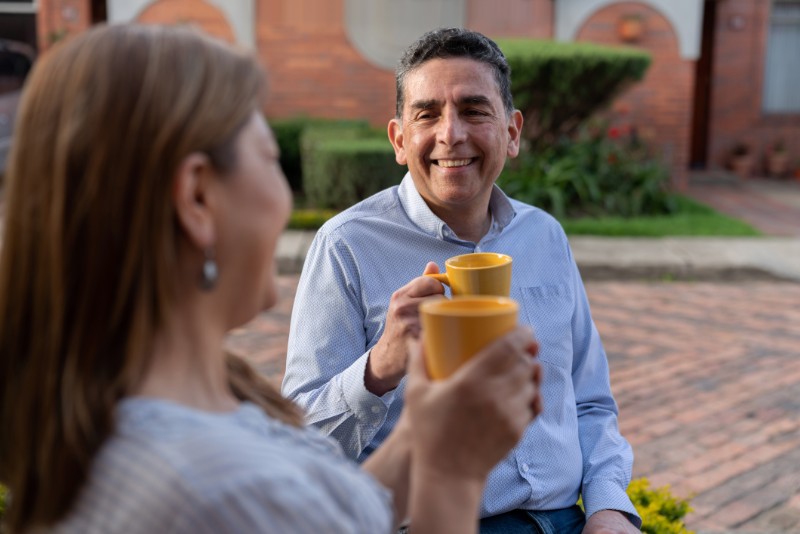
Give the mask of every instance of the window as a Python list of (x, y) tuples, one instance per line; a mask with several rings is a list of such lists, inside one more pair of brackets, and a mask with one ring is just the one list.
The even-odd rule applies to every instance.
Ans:
[(800, 113), (800, 0), (773, 0), (770, 22), (766, 57), (763, 102), (763, 110), (768, 113)]

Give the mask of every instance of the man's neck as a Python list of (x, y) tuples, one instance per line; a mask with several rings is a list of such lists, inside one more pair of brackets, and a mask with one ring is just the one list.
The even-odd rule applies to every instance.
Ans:
[(485, 209), (479, 210), (468, 210), (468, 209), (449, 211), (437, 210), (443, 213), (436, 213), (453, 231), (462, 240), (478, 243), (488, 232), (491, 226), (492, 216), (488, 205)]

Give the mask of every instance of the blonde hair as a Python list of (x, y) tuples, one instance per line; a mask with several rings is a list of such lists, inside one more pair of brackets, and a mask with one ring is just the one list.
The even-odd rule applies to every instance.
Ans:
[[(154, 334), (175, 296), (170, 283), (175, 274), (177, 245), (182, 236), (171, 201), (171, 179), (181, 160), (194, 151), (204, 152), (223, 175), (236, 167), (233, 146), (236, 136), (256, 108), (263, 85), (263, 74), (254, 58), (187, 28), (126, 25), (98, 26), (52, 49), (37, 62), (24, 90), (7, 175), (6, 213), (0, 267), (0, 476), (13, 495), (7, 522), (13, 531), (49, 525), (65, 515), (86, 478), (94, 455), (113, 430), (115, 405), (146, 368)], [(284, 399), (242, 360), (229, 356), (230, 385), (237, 396), (258, 402), (268, 413), (293, 424), (300, 424), (300, 410)]]

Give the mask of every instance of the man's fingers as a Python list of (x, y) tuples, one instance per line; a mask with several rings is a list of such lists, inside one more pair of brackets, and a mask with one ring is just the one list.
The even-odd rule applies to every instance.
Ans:
[(414, 279), (398, 291), (398, 296), (415, 299), (432, 296), (433, 295), (444, 294), (444, 287), (442, 283), (431, 277), (425, 276), (424, 275)]
[(431, 261), (427, 263), (423, 272), (423, 275), (432, 274), (436, 274), (440, 273), (439, 267), (436, 263)]

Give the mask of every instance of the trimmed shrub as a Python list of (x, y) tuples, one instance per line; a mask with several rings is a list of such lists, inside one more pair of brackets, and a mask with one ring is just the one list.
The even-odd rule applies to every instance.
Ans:
[(302, 176), (300, 150), (300, 139), (303, 131), (308, 123), (305, 119), (292, 119), (290, 120), (278, 120), (269, 122), (275, 136), (280, 152), (280, 164), (290, 186), (293, 191), (302, 191)]
[(293, 192), (303, 192), (303, 176), (301, 159), (301, 140), (305, 132), (309, 129), (353, 129), (362, 132), (371, 132), (369, 125), (366, 121), (325, 119), (301, 117), (269, 121), (273, 131), (280, 150), (280, 163)]
[(303, 159), (304, 189), (308, 204), (319, 208), (344, 209), (385, 188), (400, 183), (406, 169), (396, 163), (393, 149), (387, 138), (359, 137), (357, 132), (348, 138), (346, 129), (330, 136), (323, 132), (315, 131), (303, 139)]
[(535, 152), (563, 138), (573, 136), (585, 121), (612, 102), (614, 98), (633, 83), (642, 79), (651, 61), (649, 54), (632, 48), (612, 47), (586, 43), (569, 43), (523, 39), (501, 39), (497, 41), (506, 56), (512, 71), (512, 91), (516, 106), (523, 113), (525, 121), (523, 137)]

